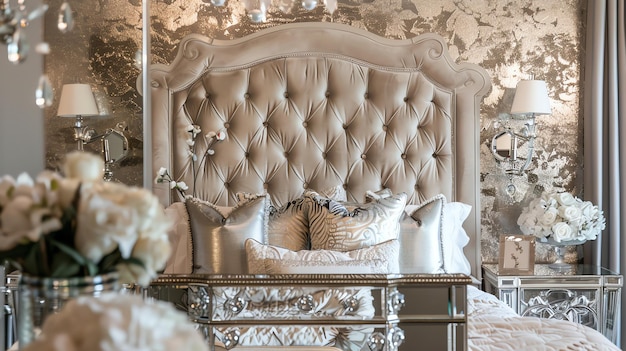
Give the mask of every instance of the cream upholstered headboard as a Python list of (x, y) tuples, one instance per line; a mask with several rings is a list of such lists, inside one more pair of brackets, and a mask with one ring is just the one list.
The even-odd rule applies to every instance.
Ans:
[[(471, 205), (473, 209), (464, 226), (472, 240), (465, 251), (477, 277), (480, 265), (479, 146), (479, 109), (483, 96), (490, 90), (490, 79), (485, 70), (471, 63), (457, 64), (450, 58), (446, 43), (437, 34), (425, 34), (409, 40), (390, 40), (346, 25), (329, 23), (299, 23), (273, 27), (240, 39), (225, 41), (192, 35), (181, 40), (177, 56), (171, 65), (154, 65), (151, 70), (153, 167), (153, 178), (161, 166), (167, 168), (174, 178), (195, 186), (197, 196), (218, 205), (234, 205), (237, 192), (269, 193), (273, 202), (279, 205), (300, 196), (306, 188), (321, 190), (343, 184), (350, 200), (363, 201), (366, 191), (385, 188), (409, 194), (409, 202), (415, 204), (441, 193), (450, 201), (459, 201)], [(214, 152), (198, 167), (199, 162), (192, 163), (187, 142), (189, 124), (199, 125), (204, 135), (210, 131), (226, 130), (227, 138), (214, 146)], [(165, 205), (178, 200), (176, 193), (163, 184), (155, 184), (154, 190)], [(208, 146), (200, 137), (196, 143), (196, 153), (200, 159)]]

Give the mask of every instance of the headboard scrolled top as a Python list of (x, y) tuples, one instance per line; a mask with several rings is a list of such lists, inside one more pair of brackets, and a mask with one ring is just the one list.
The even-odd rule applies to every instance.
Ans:
[[(160, 167), (166, 167), (174, 178), (195, 186), (195, 196), (219, 205), (234, 205), (237, 192), (269, 193), (273, 203), (279, 205), (296, 198), (306, 189), (324, 190), (342, 184), (350, 200), (363, 202), (366, 191), (389, 188), (396, 192), (407, 192), (410, 203), (419, 203), (442, 192), (450, 201), (460, 201), (473, 205), (474, 217), (465, 222), (471, 237), (478, 230), (479, 190), (479, 109), (483, 96), (490, 90), (490, 78), (484, 69), (472, 64), (456, 64), (450, 57), (444, 40), (436, 34), (421, 35), (409, 40), (390, 40), (347, 25), (328, 23), (300, 23), (277, 26), (239, 39), (225, 41), (190, 35), (180, 41), (178, 55), (170, 65), (153, 65), (151, 69), (153, 167), (154, 177)], [(201, 162), (208, 146), (203, 134), (220, 130), (226, 131), (227, 139), (214, 145), (214, 153)], [(202, 131), (194, 146), (198, 161), (192, 162), (188, 141), (190, 124), (199, 126)], [(163, 184), (156, 184), (154, 190), (166, 205), (178, 199), (173, 191)]]

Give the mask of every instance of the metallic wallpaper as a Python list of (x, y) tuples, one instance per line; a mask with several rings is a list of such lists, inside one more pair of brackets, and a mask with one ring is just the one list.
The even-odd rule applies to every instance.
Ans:
[[(266, 27), (297, 21), (331, 21), (349, 24), (389, 38), (409, 38), (427, 32), (435, 32), (447, 39), (453, 58), (478, 64), (488, 70), (494, 87), (482, 106), (481, 153), (482, 254), (484, 262), (498, 261), (498, 234), (520, 232), (515, 222), (525, 202), (544, 189), (563, 189), (580, 196), (582, 191), (582, 153), (581, 80), (586, 10), (585, 0), (339, 0), (339, 10), (330, 15), (321, 4), (312, 11), (305, 11), (297, 4), (290, 13), (285, 14), (272, 7), (265, 24), (255, 24), (248, 19), (241, 1), (228, 0), (225, 7), (214, 7), (209, 0), (158, 0), (151, 3), (153, 62), (166, 63), (173, 59), (178, 41), (187, 34), (198, 33), (222, 39), (242, 37)], [(130, 155), (114, 168), (114, 178), (129, 184), (142, 185), (142, 132), (141, 99), (136, 90), (136, 79), (140, 72), (135, 61), (136, 53), (141, 47), (141, 30), (142, 4), (140, 0), (95, 0), (69, 1), (74, 11), (75, 27), (64, 35), (55, 27), (62, 0), (49, 0), (50, 9), (45, 18), (45, 39), (53, 49), (45, 58), (45, 69), (55, 90), (55, 102), (45, 111), (46, 135), (46, 160), (48, 168), (56, 168), (65, 153), (74, 149), (72, 119), (56, 117), (56, 111), (62, 83), (91, 83), (96, 89), (98, 103), (108, 116), (88, 118), (86, 122), (100, 132), (122, 122), (131, 148)], [(503, 122), (508, 116), (515, 86), (519, 80), (528, 78), (529, 74), (547, 81), (552, 104), (552, 115), (538, 117), (539, 128), (535, 159), (527, 173), (511, 180), (502, 174), (490, 152), (491, 139), (504, 123), (514, 124), (519, 121)], [(539, 262), (550, 259), (547, 249), (538, 244), (537, 257)], [(517, 189), (512, 196), (504, 190), (511, 181)], [(98, 152), (99, 144), (95, 143), (85, 148)]]

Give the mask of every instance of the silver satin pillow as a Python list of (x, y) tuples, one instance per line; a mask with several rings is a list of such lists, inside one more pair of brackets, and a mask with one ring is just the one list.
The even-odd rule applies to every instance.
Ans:
[(414, 210), (409, 213), (404, 213), (400, 221), (401, 225), (399, 241), (401, 242), (400, 261), (400, 273), (444, 273), (443, 247), (442, 240), (443, 213), (446, 201), (446, 198), (442, 195), (438, 195), (421, 204)]
[(397, 239), (400, 231), (399, 221), (406, 205), (407, 195), (402, 193), (363, 204), (345, 204), (324, 197), (311, 191), (304, 194), (313, 200), (309, 209), (309, 227), (312, 250), (320, 249), (342, 251), (347, 251), (375, 245), (390, 240)]
[(218, 206), (193, 198), (186, 199), (186, 205), (189, 216), (193, 251), (193, 273), (216, 274), (247, 274), (247, 264), (245, 252), (245, 240), (251, 238), (265, 243), (267, 225), (269, 200), (267, 195), (257, 195), (255, 196), (248, 196), (235, 206), (226, 217), (220, 212)]

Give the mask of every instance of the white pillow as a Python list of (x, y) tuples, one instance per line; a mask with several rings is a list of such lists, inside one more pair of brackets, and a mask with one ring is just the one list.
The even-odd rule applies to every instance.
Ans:
[(471, 206), (460, 202), (449, 202), (444, 207), (443, 236), (444, 258), (444, 265), (447, 273), (462, 273), (467, 275), (471, 275), (471, 265), (464, 252), (464, 248), (471, 241), (462, 225), (469, 215), (471, 211)]
[[(464, 247), (469, 243), (470, 239), (463, 227), (463, 223), (467, 218), (471, 210), (471, 206), (460, 202), (449, 202), (444, 205), (443, 214), (442, 239), (444, 267), (445, 272), (450, 274), (455, 273), (459, 273), (471, 275), (471, 266), (469, 261), (464, 254)], [(406, 213), (411, 215), (420, 205), (407, 205), (405, 209)]]
[(399, 240), (392, 240), (369, 247), (343, 252), (328, 250), (308, 250), (292, 251), (281, 247), (270, 245), (264, 245), (253, 239), (247, 239), (245, 245), (248, 264), (248, 273), (253, 274), (274, 274), (299, 273), (377, 273), (381, 274), (398, 272)]

